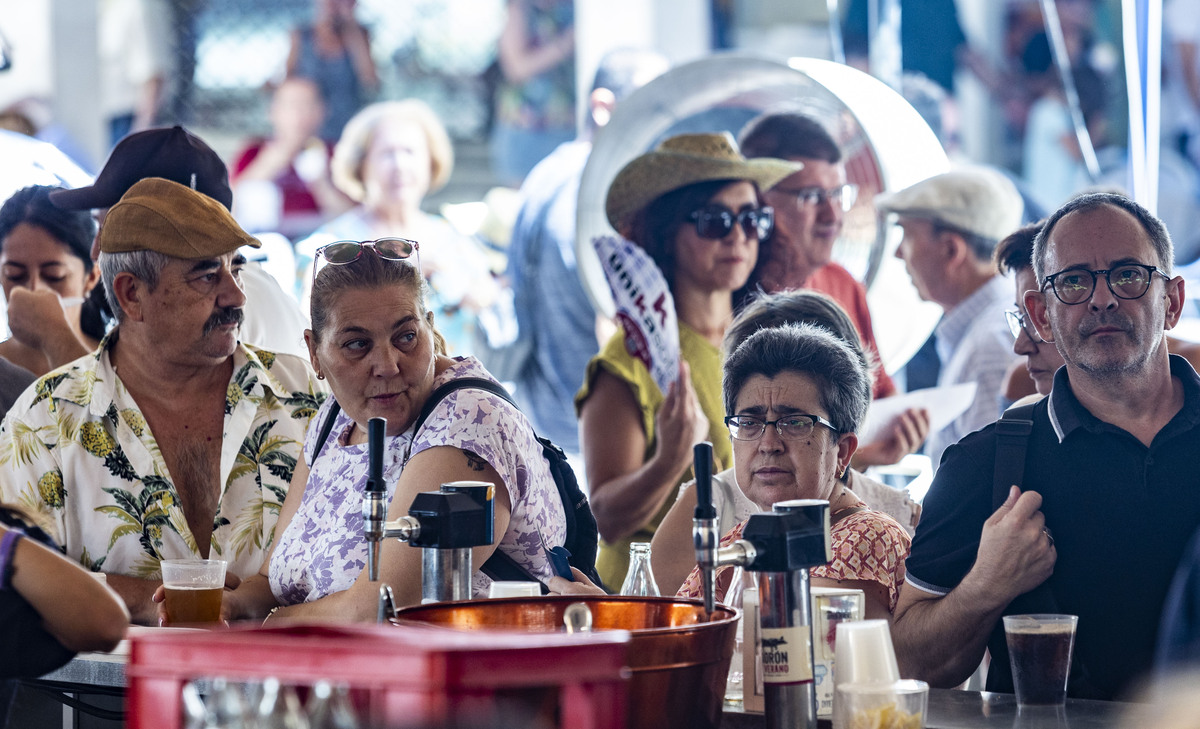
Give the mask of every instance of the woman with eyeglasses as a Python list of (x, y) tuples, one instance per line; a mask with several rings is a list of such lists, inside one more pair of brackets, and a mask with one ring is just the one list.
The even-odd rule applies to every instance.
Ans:
[(720, 343), (733, 316), (733, 292), (744, 285), (755, 265), (759, 243), (771, 233), (772, 211), (762, 203), (761, 192), (801, 168), (800, 164), (772, 160), (745, 160), (729, 134), (687, 134), (666, 139), (658, 148), (631, 161), (615, 177), (607, 193), (606, 210), (611, 225), (626, 238), (641, 246), (660, 268), (668, 284), (678, 318), (681, 359), (678, 378), (665, 393), (658, 388), (645, 365), (628, 351), (623, 331), (616, 332), (589, 364), (576, 402), (588, 489), (602, 539), (597, 568), (607, 587), (619, 587), (627, 569), (630, 542), (649, 541), (691, 470), (693, 445), (704, 440), (713, 441), (717, 472), (727, 467), (731, 457), (720, 404)]
[[(851, 347), (870, 373), (879, 365), (872, 354), (864, 347), (850, 316), (830, 297), (810, 289), (757, 295), (741, 309), (726, 333), (722, 348), (726, 355), (733, 352), (752, 334), (763, 329), (791, 324), (808, 324), (818, 326), (832, 333)], [(694, 482), (689, 482), (682, 489), (679, 497), (656, 532), (653, 542), (653, 571), (662, 591), (672, 593), (678, 590), (696, 564), (692, 535), (692, 521), (696, 503)], [(903, 492), (874, 480), (857, 470), (853, 464), (838, 477), (840, 481), (873, 508), (888, 514), (901, 524), (909, 537), (914, 533), (920, 514), (920, 506)], [(732, 463), (727, 471), (714, 474), (712, 485), (713, 506), (717, 509), (719, 534), (724, 534), (759, 509), (739, 488)]]
[[(866, 618), (891, 618), (904, 578), (904, 561), (911, 543), (907, 532), (889, 515), (870, 509), (850, 488), (845, 477), (858, 442), (856, 432), (865, 417), (871, 395), (870, 380), (863, 357), (851, 345), (828, 330), (812, 324), (787, 324), (755, 331), (730, 354), (724, 367), (723, 394), (728, 431), (733, 443), (733, 464), (738, 488), (760, 510), (769, 510), (774, 503), (796, 499), (820, 499), (830, 502), (832, 561), (810, 571), (812, 585), (862, 589), (865, 597)], [(693, 570), (678, 593), (682, 596), (700, 597), (700, 571)], [(717, 571), (718, 600), (722, 597), (732, 570), (728, 566)], [(744, 519), (721, 539), (721, 547), (741, 538)]]
[[(567, 525), (558, 491), (531, 425), (517, 409), (490, 392), (472, 388), (456, 390), (434, 404), (422, 426), (414, 432), (415, 422), (437, 387), (459, 378), (495, 379), (472, 357), (449, 357), (426, 302), (417, 243), (399, 238), (368, 242), (341, 242), (319, 249), (311, 302), (312, 328), (304, 333), (313, 367), (329, 383), (332, 395), (316, 414), (276, 527), (273, 544), (260, 572), (226, 595), (222, 610), (229, 620), (274, 617), (370, 622), (376, 619), (379, 584), (370, 582), (364, 568), (367, 552), (361, 511), (368, 470), (367, 428), (370, 418), (387, 419), (383, 473), (390, 503), (388, 521), (406, 515), (417, 493), (438, 490), (442, 483), (469, 480), (495, 483), (495, 543), (473, 550), (473, 594), (486, 597), (491, 580), (478, 569), (497, 549), (507, 555), (530, 577), (547, 582), (553, 574), (545, 549), (564, 543)], [(380, 581), (393, 587), (398, 607), (421, 601), (421, 550), (388, 538), (380, 544)]]

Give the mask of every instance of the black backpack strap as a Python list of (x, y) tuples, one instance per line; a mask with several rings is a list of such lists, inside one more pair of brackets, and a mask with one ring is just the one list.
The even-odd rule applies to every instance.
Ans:
[(437, 405), (451, 393), (458, 390), (470, 388), (484, 390), (493, 394), (506, 401), (516, 409), (519, 409), (512, 397), (503, 386), (488, 379), (472, 377), (453, 379), (441, 385), (433, 390), (419, 414), (414, 427), (414, 437)]
[(1006, 500), (1012, 486), (1022, 487), (1023, 481), (1027, 447), (1032, 428), (1032, 414), (1036, 403), (1008, 409), (996, 423), (996, 460), (993, 485), (993, 510), (999, 508)]
[(331, 432), (340, 410), (340, 404), (334, 399), (332, 405), (325, 419), (322, 423), (312, 461), (314, 463), (322, 450)]

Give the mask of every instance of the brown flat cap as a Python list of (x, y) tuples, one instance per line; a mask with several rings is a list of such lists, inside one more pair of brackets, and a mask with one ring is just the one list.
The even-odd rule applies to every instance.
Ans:
[(156, 251), (176, 258), (193, 260), (212, 258), (231, 252), (244, 245), (260, 247), (259, 241), (243, 231), (228, 211), (214, 199), (175, 182), (160, 178), (146, 178), (135, 183), (108, 212), (100, 231), (100, 249), (104, 254), (145, 250)]

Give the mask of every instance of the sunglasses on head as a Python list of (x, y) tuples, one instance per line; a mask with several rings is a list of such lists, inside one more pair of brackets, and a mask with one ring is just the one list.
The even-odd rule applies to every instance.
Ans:
[(740, 225), (748, 238), (762, 242), (768, 238), (773, 228), (773, 208), (766, 206), (760, 208), (743, 210), (736, 214), (724, 207), (708, 207), (693, 211), (687, 219), (695, 224), (697, 235), (702, 238), (719, 240), (729, 235), (735, 225)]
[[(359, 259), (366, 250), (370, 250), (381, 259), (391, 261), (404, 261), (416, 256), (416, 268), (420, 271), (419, 246), (416, 241), (402, 238), (381, 238), (373, 241), (340, 241), (328, 244), (317, 249), (315, 253), (315, 263), (323, 259), (329, 265), (347, 265)], [(313, 270), (315, 279), (317, 268), (315, 264)]]

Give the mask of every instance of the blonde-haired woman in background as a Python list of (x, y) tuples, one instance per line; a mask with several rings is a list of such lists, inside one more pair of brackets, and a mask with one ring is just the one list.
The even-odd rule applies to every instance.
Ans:
[[(447, 184), (454, 165), (453, 145), (442, 123), (429, 106), (417, 99), (374, 103), (355, 115), (346, 126), (334, 150), (330, 171), (335, 185), (359, 205), (320, 227), (313, 235), (297, 244), (298, 259), (309, 266), (318, 247), (341, 240), (366, 241), (390, 237), (420, 240), (423, 271), (433, 290), (429, 305), (436, 317), (438, 329), (445, 336), (449, 354), (468, 354), (477, 311), (491, 303), (498, 289), (487, 264), (486, 252), (479, 243), (455, 230), (443, 217), (421, 210), (425, 196)], [(307, 291), (311, 276), (306, 275), (303, 285)]]

